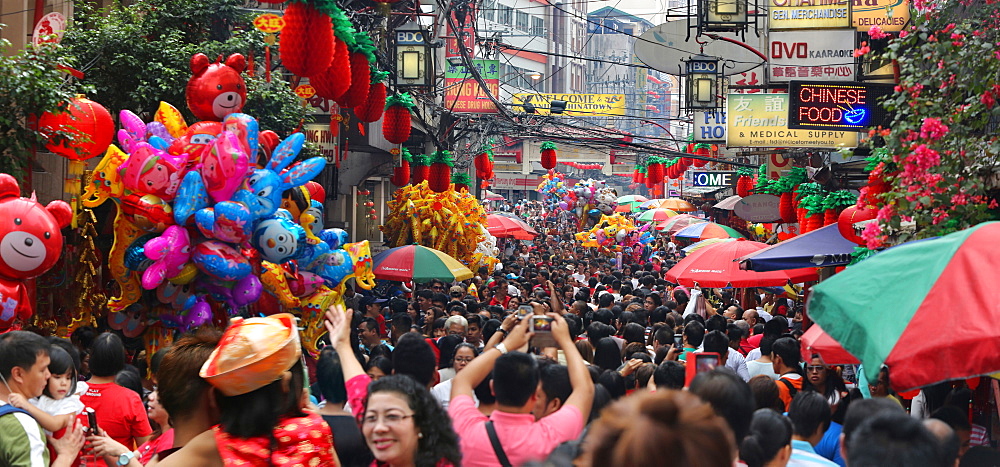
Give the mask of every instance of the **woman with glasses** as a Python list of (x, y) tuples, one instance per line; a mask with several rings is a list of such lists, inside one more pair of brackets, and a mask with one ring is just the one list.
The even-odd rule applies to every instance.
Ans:
[[(356, 359), (347, 358), (341, 361), (348, 397), (353, 413), (361, 423), (362, 433), (378, 464), (390, 466), (430, 466), (461, 465), (461, 453), (458, 446), (458, 438), (451, 425), (451, 419), (426, 389), (407, 375), (391, 375), (374, 382), (364, 374), (360, 364)], [(325, 325), (330, 334), (333, 346), (340, 353), (350, 354), (350, 324), (342, 305), (327, 310)]]
[[(473, 345), (469, 343), (461, 343), (456, 346), (454, 352), (451, 365), (456, 374), (466, 367), (473, 359), (479, 355), (479, 350)], [(453, 378), (450, 378), (434, 386), (431, 390), (431, 394), (441, 405), (446, 412), (450, 401)]]
[(849, 401), (849, 392), (843, 380), (835, 370), (824, 363), (818, 354), (814, 354), (806, 367), (806, 378), (803, 384), (803, 390), (811, 389), (826, 397), (831, 408), (832, 420), (837, 423), (842, 423)]

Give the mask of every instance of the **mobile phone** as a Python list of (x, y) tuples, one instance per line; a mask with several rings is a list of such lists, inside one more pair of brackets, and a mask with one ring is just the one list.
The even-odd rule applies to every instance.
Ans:
[(518, 319), (524, 319), (534, 313), (534, 308), (529, 304), (525, 304), (518, 307), (517, 315)]
[(540, 315), (531, 316), (530, 329), (534, 334), (531, 339), (530, 346), (539, 348), (557, 347), (557, 343), (551, 333), (553, 318), (548, 316)]
[(686, 370), (685, 387), (689, 386), (691, 382), (699, 373), (708, 372), (718, 367), (721, 359), (719, 353), (709, 352), (701, 352), (699, 353), (688, 353), (686, 360)]
[(87, 413), (89, 432), (94, 434), (98, 434), (98, 427), (96, 413), (92, 408), (88, 407), (84, 410)]
[(683, 334), (675, 334), (674, 337), (674, 342), (676, 346), (681, 347), (683, 342), (682, 335)]

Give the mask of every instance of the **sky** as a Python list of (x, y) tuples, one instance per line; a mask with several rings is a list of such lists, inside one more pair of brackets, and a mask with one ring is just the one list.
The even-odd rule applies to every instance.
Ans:
[(606, 7), (611, 7), (634, 15), (644, 19), (648, 20), (655, 25), (661, 24), (664, 20), (664, 12), (666, 8), (668, 0), (589, 0), (587, 3), (587, 11), (594, 11)]

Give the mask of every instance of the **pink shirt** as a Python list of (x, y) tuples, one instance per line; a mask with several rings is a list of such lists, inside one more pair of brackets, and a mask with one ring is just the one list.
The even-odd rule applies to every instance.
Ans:
[[(532, 414), (517, 414), (494, 411), (489, 419), (493, 421), (501, 445), (511, 464), (516, 467), (530, 461), (543, 459), (561, 443), (575, 439), (582, 433), (585, 421), (578, 408), (571, 405), (564, 405), (561, 409), (537, 422)], [(485, 427), (486, 417), (481, 414), (470, 396), (462, 394), (452, 399), (448, 409), (455, 431), (459, 435), (463, 467), (495, 467), (499, 464)]]

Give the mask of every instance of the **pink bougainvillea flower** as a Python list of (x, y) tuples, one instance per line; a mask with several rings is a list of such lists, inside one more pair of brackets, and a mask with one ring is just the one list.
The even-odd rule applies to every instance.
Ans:
[(949, 129), (946, 125), (936, 118), (925, 118), (921, 126), (920, 133), (920, 138), (926, 139), (932, 141), (936, 141), (942, 138), (948, 133)]

